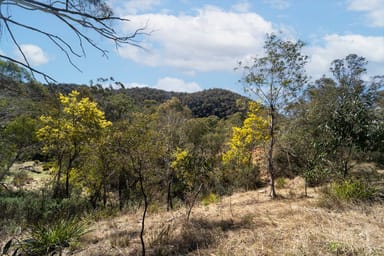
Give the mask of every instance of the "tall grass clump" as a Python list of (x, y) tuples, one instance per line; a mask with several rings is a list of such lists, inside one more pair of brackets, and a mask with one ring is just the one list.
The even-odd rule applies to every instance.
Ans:
[(333, 182), (322, 190), (322, 195), (320, 201), (320, 205), (329, 208), (341, 208), (349, 204), (369, 203), (375, 201), (377, 198), (377, 189), (366, 182), (359, 180), (344, 180), (337, 182)]
[(12, 255), (27, 255), (31, 256), (50, 255), (62, 255), (64, 249), (76, 246), (80, 238), (89, 231), (88, 226), (85, 222), (73, 219), (71, 220), (63, 220), (63, 219), (51, 224), (38, 224), (32, 227), (28, 235), (28, 238), (22, 241), (16, 241), (10, 240), (3, 249), (3, 253), (7, 256), (6, 252), (14, 250)]

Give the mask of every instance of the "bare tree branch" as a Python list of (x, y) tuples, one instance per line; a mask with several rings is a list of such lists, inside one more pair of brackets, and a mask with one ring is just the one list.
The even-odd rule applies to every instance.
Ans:
[[(92, 32), (104, 38), (113, 42), (117, 49), (123, 45), (129, 45), (143, 49), (138, 38), (150, 35), (146, 30), (147, 26), (139, 28), (127, 35), (121, 35), (112, 27), (112, 22), (128, 22), (131, 20), (121, 17), (114, 16), (112, 11), (104, 0), (68, 0), (58, 1), (14, 0), (2, 0), (0, 3), (0, 27), (2, 22), (5, 28), (4, 32), (9, 35), (13, 43), (17, 48), (24, 61), (19, 61), (14, 58), (2, 55), (0, 57), (21, 65), (31, 71), (32, 74), (39, 74), (46, 80), (56, 81), (52, 77), (38, 70), (31, 65), (29, 58), (24, 51), (19, 42), (14, 28), (16, 27), (31, 31), (45, 37), (61, 50), (66, 57), (69, 63), (78, 70), (81, 71), (79, 67), (73, 62), (73, 57), (81, 58), (86, 56), (85, 46), (88, 45), (102, 53), (102, 56), (108, 57), (108, 51), (97, 44), (88, 33)], [(26, 24), (20, 21), (16, 21), (11, 14), (3, 15), (3, 10), (6, 9), (8, 14), (13, 9), (19, 8), (24, 10), (48, 15), (66, 25), (77, 39), (77, 44), (81, 52), (76, 51), (73, 44), (55, 32), (51, 32), (44, 28)]]
[(28, 69), (33, 73), (39, 74), (40, 75), (44, 78), (47, 83), (51, 82), (49, 81), (57, 82), (54, 78), (50, 76), (45, 73), (38, 70), (28, 65), (13, 58), (3, 55), (0, 54), (0, 58), (13, 62)]

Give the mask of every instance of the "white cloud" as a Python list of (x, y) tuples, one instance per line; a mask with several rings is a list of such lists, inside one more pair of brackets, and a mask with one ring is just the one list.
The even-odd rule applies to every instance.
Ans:
[(193, 82), (186, 82), (180, 79), (171, 77), (165, 77), (160, 79), (159, 79), (154, 87), (155, 88), (164, 90), (168, 91), (183, 92), (192, 92), (201, 91), (202, 89), (197, 83)]
[(129, 83), (125, 84), (127, 88), (137, 88), (150, 87), (149, 85), (145, 84), (138, 83), (132, 82), (134, 83)]
[(330, 34), (332, 35), (327, 35), (323, 38), (324, 44), (323, 46), (313, 46), (306, 49), (306, 54), (310, 55), (310, 61), (308, 64), (308, 71), (314, 78), (318, 78), (324, 74), (328, 74), (330, 64), (333, 60), (343, 58), (349, 54), (353, 53), (366, 58), (370, 64), (371, 69), (367, 70), (373, 75), (376, 75), (379, 70), (384, 64), (384, 37), (380, 37), (356, 35), (344, 35)]
[(148, 39), (144, 46), (148, 51), (144, 51), (137, 48), (129, 47), (120, 49), (120, 56), (151, 66), (168, 66), (177, 67), (187, 71), (203, 71), (224, 70), (229, 71), (233, 69), (237, 61), (243, 59), (250, 54), (255, 55), (261, 52), (265, 38), (265, 34), (274, 31), (272, 23), (267, 21), (255, 13), (249, 13), (227, 12), (212, 6), (207, 6), (202, 9), (199, 9), (195, 15), (180, 15), (156, 14), (131, 15), (127, 17), (132, 21), (123, 28), (126, 31), (131, 31), (138, 27), (143, 26), (149, 22), (149, 29), (154, 31)]
[[(48, 63), (49, 60), (48, 57), (40, 47), (35, 45), (29, 44), (21, 44), (20, 47), (26, 57), (28, 61), (31, 65), (36, 66), (42, 65)], [(20, 61), (25, 62), (21, 53), (16, 48), (15, 52), (17, 57)]]
[(263, 2), (269, 5), (273, 8), (281, 10), (289, 8), (290, 6), (289, 0), (264, 0)]
[(156, 84), (152, 85), (151, 85), (139, 83), (132, 82), (134, 83), (125, 83), (126, 88), (134, 88), (136, 87), (141, 88), (146, 87), (159, 89), (167, 91), (182, 92), (192, 92), (201, 91), (202, 89), (198, 83), (194, 82), (186, 82), (183, 80), (178, 78), (170, 77), (164, 77), (157, 80)]
[(372, 26), (379, 27), (384, 27), (384, 0), (348, 0), (347, 5), (348, 3), (348, 8), (349, 10), (366, 12)]

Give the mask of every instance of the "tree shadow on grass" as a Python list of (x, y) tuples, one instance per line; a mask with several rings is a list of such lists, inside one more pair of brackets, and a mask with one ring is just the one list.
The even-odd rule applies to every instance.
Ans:
[(254, 228), (260, 225), (265, 225), (265, 223), (254, 223), (254, 215), (247, 215), (238, 220), (229, 219), (213, 220), (200, 218), (196, 219), (192, 219), (188, 222), (184, 222), (178, 227), (166, 226), (161, 233), (159, 231), (159, 236), (151, 242), (148, 252), (149, 255), (185, 255), (203, 249), (212, 248), (216, 246), (221, 238), (224, 237), (226, 232), (236, 230)]

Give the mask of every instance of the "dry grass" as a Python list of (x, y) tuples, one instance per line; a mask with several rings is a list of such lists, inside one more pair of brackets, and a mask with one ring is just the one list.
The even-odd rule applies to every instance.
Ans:
[[(46, 184), (52, 180), (52, 174), (48, 171), (43, 171), (43, 163), (31, 161), (27, 161), (29, 162), (16, 163), (12, 166), (10, 170), (10, 174), (6, 177), (5, 182), (10, 189), (16, 190), (20, 188), (27, 190), (34, 190), (38, 189), (42, 187)], [(15, 177), (22, 173), (26, 175), (25, 176), (19, 185), (15, 181)]]
[[(239, 193), (221, 199), (218, 203), (205, 206), (199, 205), (193, 208), (191, 222), (185, 223), (185, 209), (181, 209), (171, 212), (160, 211), (149, 216), (146, 223), (146, 232), (145, 237), (148, 248), (147, 255), (384, 255), (384, 205), (367, 206), (363, 209), (356, 207), (340, 212), (331, 211), (317, 206), (316, 202), (317, 192), (312, 189), (308, 190), (310, 198), (302, 198), (303, 182), (299, 179), (287, 181), (284, 187), (278, 191), (282, 198), (275, 200), (270, 200), (265, 190)], [(138, 211), (95, 223), (92, 228), (94, 230), (85, 237), (83, 243), (85, 247), (74, 255), (140, 255), (139, 227), (142, 214)]]

